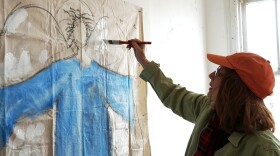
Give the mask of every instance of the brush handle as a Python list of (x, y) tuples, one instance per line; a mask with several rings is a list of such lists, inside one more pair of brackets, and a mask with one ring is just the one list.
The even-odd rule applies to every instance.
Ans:
[[(106, 43), (119, 45), (124, 44), (132, 44), (128, 41), (118, 40), (104, 40), (105, 42)], [(136, 42), (139, 44), (151, 44), (151, 42), (143, 41), (144, 42), (140, 41), (142, 42)]]
[[(129, 41), (125, 41), (119, 40), (119, 44), (130, 44), (130, 42)], [(136, 43), (140, 44), (151, 44), (151, 42), (147, 41), (143, 41), (139, 42)]]

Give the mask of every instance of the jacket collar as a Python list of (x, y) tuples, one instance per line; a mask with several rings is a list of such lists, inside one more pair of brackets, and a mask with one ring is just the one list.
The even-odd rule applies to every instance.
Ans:
[(234, 145), (235, 147), (239, 147), (238, 146), (243, 138), (245, 137), (245, 134), (244, 133), (234, 132), (229, 136), (229, 138), (228, 139), (230, 143)]

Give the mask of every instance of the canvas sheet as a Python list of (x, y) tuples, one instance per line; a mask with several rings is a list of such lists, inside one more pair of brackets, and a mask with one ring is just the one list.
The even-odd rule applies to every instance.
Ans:
[(125, 45), (108, 45), (102, 39), (125, 40), (143, 37), (142, 24), (142, 9), (123, 0), (1, 0), (0, 5), (0, 117), (0, 156), (32, 156), (36, 155), (45, 156), (55, 155), (60, 156), (95, 156), (117, 155), (124, 156), (131, 155), (135, 156), (150, 155), (150, 150), (147, 123), (146, 92), (146, 84), (138, 78), (140, 67), (133, 55), (133, 51), (128, 51)]

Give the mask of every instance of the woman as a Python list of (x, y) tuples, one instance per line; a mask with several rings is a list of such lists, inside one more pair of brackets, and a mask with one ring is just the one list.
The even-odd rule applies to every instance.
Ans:
[(149, 82), (165, 106), (171, 109), (174, 113), (195, 124), (194, 128), (187, 147), (185, 155), (194, 156), (211, 155), (222, 156), (229, 155), (240, 156), (257, 155), (266, 156), (280, 155), (280, 142), (273, 134), (275, 128), (275, 124), (272, 115), (265, 105), (263, 99), (273, 92), (275, 81), (273, 72), (269, 62), (263, 58), (253, 53), (236, 53), (225, 57), (211, 54), (207, 54), (207, 59), (216, 64), (220, 65), (218, 69), (210, 74), (209, 77), (211, 79), (209, 91), (207, 95), (194, 93), (179, 85), (173, 84), (172, 80), (164, 75), (160, 69), (158, 64), (146, 58), (143, 44), (138, 44), (139, 40), (134, 39), (129, 41), (128, 49), (133, 48), (137, 61), (142, 65), (144, 69), (140, 75), (142, 79)]

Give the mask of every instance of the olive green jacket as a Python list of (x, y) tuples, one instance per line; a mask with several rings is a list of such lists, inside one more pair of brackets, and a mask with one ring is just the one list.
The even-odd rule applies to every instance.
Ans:
[[(191, 135), (186, 151), (185, 155), (189, 156), (193, 156), (198, 146), (199, 138), (202, 131), (206, 126), (214, 111), (213, 104), (208, 97), (203, 94), (199, 94), (186, 90), (186, 88), (180, 86), (173, 83), (172, 79), (165, 77), (165, 76), (160, 69), (158, 64), (152, 62), (147, 65), (141, 73), (140, 76), (143, 80), (148, 81), (164, 105), (172, 110), (176, 114), (180, 116), (186, 120), (196, 124)], [(214, 156), (252, 156), (250, 155), (259, 156), (280, 156), (280, 143), (274, 135), (269, 131), (260, 131), (252, 135), (246, 135), (242, 133), (233, 132), (228, 139), (230, 141), (224, 146), (215, 152)]]

